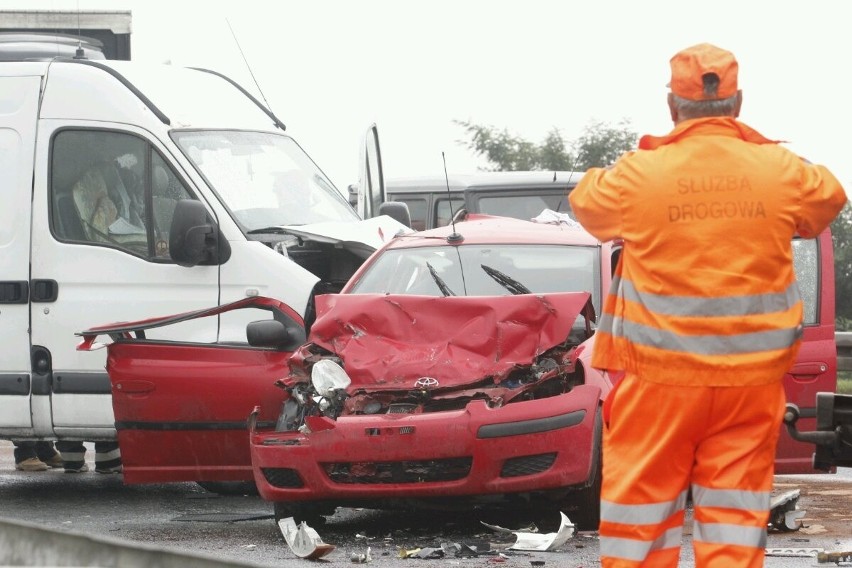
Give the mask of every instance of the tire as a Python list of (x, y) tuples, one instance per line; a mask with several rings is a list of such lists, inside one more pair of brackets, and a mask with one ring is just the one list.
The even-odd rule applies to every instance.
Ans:
[(330, 516), (334, 514), (336, 508), (316, 502), (292, 502), (283, 501), (274, 503), (274, 516), (276, 524), (283, 518), (293, 517), (295, 524), (305, 522), (312, 527), (316, 527), (323, 526), (326, 522), (326, 516)]
[(589, 478), (585, 487), (572, 491), (566, 495), (562, 501), (563, 508), (566, 512), (570, 512), (569, 517), (578, 530), (589, 531), (597, 530), (600, 522), (600, 498), (602, 482), (602, 417), (600, 408), (597, 409), (595, 418), (593, 444), (592, 465)]
[(254, 481), (216, 481), (212, 482), (197, 482), (198, 485), (209, 492), (221, 495), (257, 495), (258, 491)]

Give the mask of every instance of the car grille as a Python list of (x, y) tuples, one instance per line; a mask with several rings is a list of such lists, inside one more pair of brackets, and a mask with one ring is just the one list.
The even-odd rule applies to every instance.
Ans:
[(501, 477), (514, 477), (534, 474), (542, 472), (550, 468), (554, 463), (557, 453), (550, 453), (518, 457), (509, 459), (504, 462), (501, 472)]
[(390, 404), (388, 408), (388, 414), (411, 414), (415, 412), (418, 406), (414, 404), (404, 403), (396, 403), (394, 404)]
[(445, 459), (414, 461), (409, 460), (390, 462), (349, 462), (324, 464), (325, 471), (331, 481), (343, 484), (380, 484), (436, 482), (453, 481), (464, 478), (469, 474), (472, 463), (472, 457), (463, 457)]
[(289, 468), (261, 468), (262, 473), (271, 486), (282, 488), (298, 488), (304, 485), (297, 471)]

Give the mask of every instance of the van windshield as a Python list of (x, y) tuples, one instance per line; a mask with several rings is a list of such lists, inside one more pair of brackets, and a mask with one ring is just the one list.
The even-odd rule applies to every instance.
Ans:
[(173, 139), (222, 201), (245, 232), (261, 232), (265, 229), (286, 225), (298, 225), (334, 221), (358, 221), (357, 214), (344, 197), (296, 142), (288, 136), (264, 132), (191, 130), (172, 132)]

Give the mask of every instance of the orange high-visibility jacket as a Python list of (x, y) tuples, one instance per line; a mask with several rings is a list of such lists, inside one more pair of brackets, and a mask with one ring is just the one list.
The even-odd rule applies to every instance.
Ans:
[(628, 370), (647, 380), (669, 384), (719, 386), (765, 384), (781, 380), (795, 358), (802, 330), (802, 304), (793, 269), (791, 241), (795, 234), (808, 238), (815, 237), (833, 220), (847, 199), (838, 180), (825, 168), (806, 161), (733, 118), (715, 117), (682, 121), (667, 137), (642, 137), (638, 150), (624, 155), (612, 168), (591, 168), (570, 195), (570, 203), (579, 222), (599, 240), (624, 239), (624, 250), (600, 319), (592, 364), (597, 368)]

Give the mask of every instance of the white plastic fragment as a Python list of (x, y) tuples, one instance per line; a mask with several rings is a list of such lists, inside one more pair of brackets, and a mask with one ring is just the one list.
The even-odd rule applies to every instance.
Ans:
[(288, 545), (295, 555), (299, 557), (312, 560), (321, 558), (335, 549), (335, 546), (323, 542), (318, 533), (304, 522), (297, 525), (292, 517), (289, 517), (278, 521), (279, 527)]
[(765, 548), (765, 556), (786, 557), (815, 557), (824, 552), (824, 548), (809, 548)]
[(517, 535), (517, 541), (507, 549), (509, 550), (530, 551), (548, 551), (553, 550), (564, 544), (573, 536), (575, 527), (564, 513), (560, 512), (561, 520), (560, 528), (557, 532), (544, 534), (516, 531), (493, 525), (482, 522), (483, 525), (497, 532), (509, 533)]

